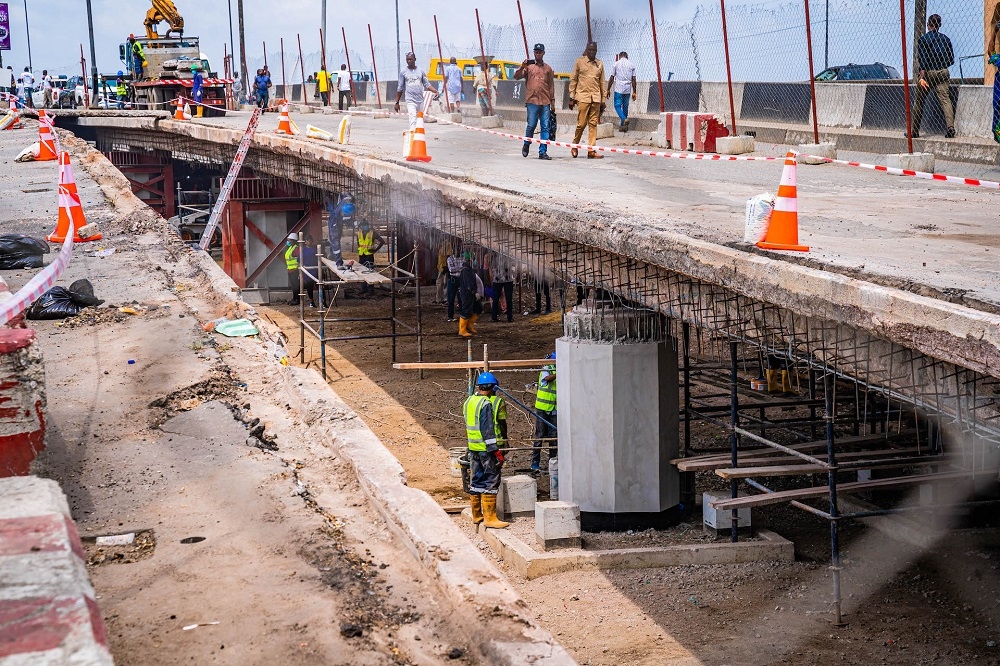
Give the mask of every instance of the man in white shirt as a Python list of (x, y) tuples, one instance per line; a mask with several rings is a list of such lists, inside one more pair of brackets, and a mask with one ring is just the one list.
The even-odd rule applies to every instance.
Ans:
[(338, 107), (340, 111), (345, 110), (345, 103), (348, 110), (351, 104), (352, 94), (352, 80), (351, 73), (347, 68), (347, 64), (342, 64), (338, 76)]
[(47, 70), (43, 70), (42, 77), (43, 100), (42, 105), (45, 108), (51, 108), (53, 101), (52, 96), (53, 92), (52, 79), (50, 75), (48, 75)]
[(21, 78), (23, 89), (23, 93), (25, 105), (29, 107), (34, 107), (33, 101), (31, 96), (34, 91), (34, 78), (28, 67), (25, 67)]
[(629, 101), (636, 101), (636, 86), (635, 67), (629, 60), (626, 52), (622, 51), (612, 67), (607, 89), (607, 97), (611, 97), (612, 91), (614, 95), (614, 107), (620, 119), (620, 131), (626, 132), (628, 128)]

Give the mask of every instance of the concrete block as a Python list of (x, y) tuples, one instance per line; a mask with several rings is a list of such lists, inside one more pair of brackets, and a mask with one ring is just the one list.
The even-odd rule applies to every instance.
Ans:
[[(825, 127), (861, 128), (867, 89), (867, 85), (862, 83), (854, 83), (838, 82), (836, 83), (816, 83), (816, 105), (818, 124)], [(810, 108), (810, 120), (812, 111)]]
[(883, 164), (888, 167), (933, 173), (934, 169), (934, 164), (935, 156), (931, 153), (904, 153), (900, 154), (890, 154), (885, 156)]
[(981, 137), (992, 137), (991, 114), (986, 111), (992, 108), (992, 86), (960, 86), (956, 109), (955, 128), (958, 136)]
[[(823, 142), (816, 144), (799, 144), (797, 148), (799, 152), (805, 155), (811, 155), (819, 158), (836, 159), (836, 144), (831, 142)], [(800, 156), (797, 160), (799, 164), (826, 164), (825, 160)]]
[(241, 108), (242, 112), (252, 112), (256, 107), (255, 105), (251, 104), (243, 104)]
[(614, 127), (615, 127), (613, 123), (600, 123), (597, 128), (597, 139), (615, 138)]
[(44, 370), (34, 330), (1, 328), (0, 333), (0, 402), (4, 407), (0, 413), (0, 477), (28, 474), (31, 462), (44, 447), (45, 431), (43, 414), (45, 409)]
[(305, 105), (300, 105), (298, 108), (298, 113), (302, 114), (306, 114), (313, 113), (315, 109), (311, 106)]
[[(705, 530), (732, 530), (732, 521), (731, 510), (718, 510), (711, 507), (710, 503), (731, 498), (730, 494), (704, 492), (702, 500), (703, 506), (703, 522)], [(749, 507), (738, 510), (739, 530), (741, 531), (751, 527), (751, 512)]]
[(463, 123), (463, 117), (461, 113), (451, 113), (445, 115), (444, 118), (449, 121), (455, 123)]
[(321, 107), (321, 111), (323, 115), (332, 115), (338, 111), (335, 107), (325, 106), (326, 107)]
[[(725, 119), (728, 126), (732, 121), (728, 85), (724, 82), (702, 82), (699, 111), (713, 113)], [(744, 89), (745, 83), (733, 83), (733, 100), (737, 116), (736, 120), (739, 121), (743, 102)]]
[(503, 515), (511, 518), (528, 517), (534, 515), (537, 496), (537, 483), (535, 479), (526, 475), (509, 476), (502, 479), (498, 500), (498, 508)]
[(536, 536), (539, 547), (546, 551), (558, 548), (581, 548), (580, 506), (576, 503), (560, 501), (536, 502), (534, 511)]
[(490, 129), (499, 128), (503, 127), (501, 119), (497, 116), (483, 116), (481, 119), (481, 127), (485, 129)]
[(718, 154), (735, 155), (754, 152), (755, 148), (755, 142), (754, 137), (747, 135), (737, 135), (739, 136), (720, 137), (715, 140)]

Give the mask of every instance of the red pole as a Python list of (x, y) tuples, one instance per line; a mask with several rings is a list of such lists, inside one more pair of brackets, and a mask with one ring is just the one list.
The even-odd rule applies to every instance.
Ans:
[(268, 64), (267, 62), (267, 58), (266, 43), (262, 42), (263, 49), (264, 65), (266, 68)]
[(80, 43), (81, 62), (82, 74), (82, 78), (85, 91), (84, 98), (86, 100), (88, 100), (88, 107), (89, 103), (90, 97), (87, 84), (86, 61), (84, 56), (83, 45)]
[(591, 24), (590, 4), (589, 0), (585, 0), (585, 5), (587, 28), (588, 42), (593, 41), (592, 35)]
[(290, 93), (287, 86), (285, 74), (285, 64), (283, 44), (283, 38), (280, 38), (279, 47), (280, 45), (280, 53), (281, 67), (282, 81), (283, 95), (286, 99), (290, 99), (291, 97)]
[(434, 15), (435, 34), (439, 53), (439, 66), (441, 70), (442, 80), (442, 86), (445, 97), (445, 105), (449, 113), (453, 112), (449, 100), (447, 87), (447, 82), (445, 79), (444, 72), (445, 66), (443, 60), (443, 54), (440, 39), (438, 25), (436, 15)]
[(725, 4), (725, 0), (720, 0), (725, 56), (728, 87), (733, 135), (737, 135), (737, 129), (735, 115), (735, 109), (732, 80), (730, 55), (729, 48)]
[(300, 34), (297, 33), (297, 38), (300, 61), (300, 71), (302, 75), (302, 80), (303, 102), (306, 106), (309, 106), (308, 97), (306, 90), (306, 74), (304, 68), (304, 60), (302, 54), (301, 39)]
[[(346, 31), (342, 25), (342, 33), (348, 69), (348, 73), (351, 83), (350, 88), (353, 106), (357, 106), (353, 84), (353, 76), (350, 61), (346, 37)], [(374, 56), (373, 58), (373, 68), (374, 66)]]
[(911, 106), (909, 80), (909, 74), (907, 51), (906, 28), (905, 0), (900, 0), (900, 18), (903, 72), (904, 101), (906, 117), (906, 128), (908, 152), (913, 154)]
[(522, 34), (524, 44), (525, 52), (526, 59), (530, 59), (531, 55), (529, 51), (524, 20), (521, 7), (520, 0), (517, 0), (517, 5)]
[(412, 24), (410, 19), (407, 19), (411, 46), (410, 52), (415, 53), (415, 49), (412, 28)]
[(477, 27), (481, 49), (481, 55), (482, 59), (481, 64), (484, 74), (484, 78), (486, 85), (486, 94), (490, 116), (493, 116), (493, 112), (491, 98), (491, 90), (489, 78), (489, 68), (486, 60), (481, 28), (481, 24), (479, 16), (478, 8), (475, 9), (477, 23)]
[(378, 80), (374, 49), (372, 36), (370, 24), (368, 24), (368, 29), (370, 41), (372, 57), (373, 71), (375, 82), (375, 86), (378, 102), (378, 108), (381, 110), (382, 106), (379, 85)]
[(658, 48), (658, 41), (654, 11), (653, 0), (649, 0), (652, 29), (653, 41), (659, 91), (659, 100), (661, 113), (665, 112), (665, 105), (659, 53)]
[(812, 102), (812, 109), (814, 136), (814, 143), (819, 144), (817, 103), (816, 103), (815, 80), (810, 19), (809, 0), (804, 0), (806, 31), (808, 55), (810, 86)]

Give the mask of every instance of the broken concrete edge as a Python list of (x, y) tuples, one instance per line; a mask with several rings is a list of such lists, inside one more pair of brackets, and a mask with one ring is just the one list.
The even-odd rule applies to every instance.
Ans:
[[(566, 208), (553, 215), (554, 202), (538, 203), (523, 195), (493, 189), (478, 183), (462, 182), (385, 159), (361, 156), (296, 137), (285, 137), (266, 132), (255, 134), (255, 146), (327, 165), (333, 163), (354, 170), (359, 176), (379, 180), (391, 179), (397, 186), (439, 191), (446, 203), (478, 211), (518, 229), (535, 230), (540, 217), (546, 220), (546, 235), (628, 256), (697, 279), (721, 285), (746, 296), (789, 309), (801, 315), (841, 322), (879, 338), (915, 349), (938, 359), (993, 376), (1000, 376), (1000, 315), (826, 270), (742, 250), (653, 228), (640, 216), (623, 216), (609, 209), (585, 214)], [(134, 118), (79, 118), (89, 125), (117, 126), (168, 131), (206, 141), (237, 144), (242, 132), (205, 123), (198, 124)]]
[[(526, 603), (501, 574), (470, 542), (447, 514), (426, 492), (408, 486), (402, 466), (380, 440), (315, 371), (292, 367), (287, 369), (286, 388), (297, 395), (289, 404), (297, 405), (302, 419), (314, 439), (337, 451), (352, 467), (361, 487), (393, 532), (421, 564), (433, 572), (442, 590), (456, 605), (472, 605), (482, 625), (480, 631), (470, 631), (470, 637), (493, 637), (478, 644), (479, 650), (494, 663), (515, 665), (530, 663), (542, 666), (574, 666), (576, 662), (551, 634), (535, 622)], [(239, 301), (239, 289), (207, 253), (191, 250), (193, 259), (203, 274), (208, 288), (225, 301)], [(112, 202), (116, 209), (137, 210), (130, 196), (146, 207), (128, 188), (128, 195), (117, 196)], [(111, 165), (104, 156), (88, 145), (87, 149), (100, 155), (84, 163), (88, 171), (102, 160)], [(250, 351), (261, 356), (260, 362), (274, 365), (258, 344)], [(101, 179), (109, 175), (103, 172), (94, 180), (105, 189)], [(330, 435), (332, 422), (337, 422), (335, 438)], [(505, 627), (498, 623), (499, 617), (508, 619)], [(115, 170), (126, 185), (128, 180)]]
[[(0, 664), (79, 664), (83, 666), (109, 666), (113, 664), (105, 628), (86, 569), (84, 552), (65, 496), (56, 481), (27, 476), (0, 479), (0, 571), (0, 616), (3, 620), (3, 647)], [(40, 624), (48, 635), (42, 635)]]
[(540, 553), (508, 530), (489, 529), (479, 525), (479, 533), (494, 553), (527, 579), (569, 571), (593, 571), (605, 569), (633, 569), (691, 565), (713, 565), (758, 562), (794, 562), (794, 543), (768, 530), (758, 530), (757, 534), (764, 541), (726, 542), (721, 543), (578, 552), (558, 551)]

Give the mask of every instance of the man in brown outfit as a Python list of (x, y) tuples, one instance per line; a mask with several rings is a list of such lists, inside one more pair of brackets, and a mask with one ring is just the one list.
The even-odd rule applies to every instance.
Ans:
[[(604, 96), (605, 73), (603, 63), (596, 59), (597, 43), (592, 41), (587, 44), (583, 55), (576, 60), (570, 80), (570, 93), (569, 107), (572, 111), (575, 105), (579, 105), (578, 118), (573, 143), (578, 144), (582, 137), (584, 125), (589, 127), (588, 146), (596, 146), (598, 122), (605, 109)], [(591, 159), (601, 159), (602, 155), (590, 149), (587, 156)], [(574, 148), (570, 151), (574, 159), (578, 154), (578, 150)]]
[[(539, 43), (534, 45), (534, 60), (525, 60), (514, 74), (515, 80), (526, 80), (526, 101), (527, 123), (525, 135), (529, 139), (533, 137), (537, 124), (541, 120), (541, 140), (553, 139), (550, 132), (551, 119), (554, 114), (554, 102), (555, 98), (553, 69), (544, 60), (545, 49), (544, 44)], [(538, 157), (543, 160), (551, 160), (547, 153), (547, 144), (543, 143), (539, 146)], [(522, 147), (522, 157), (528, 157), (531, 142), (525, 141)]]

